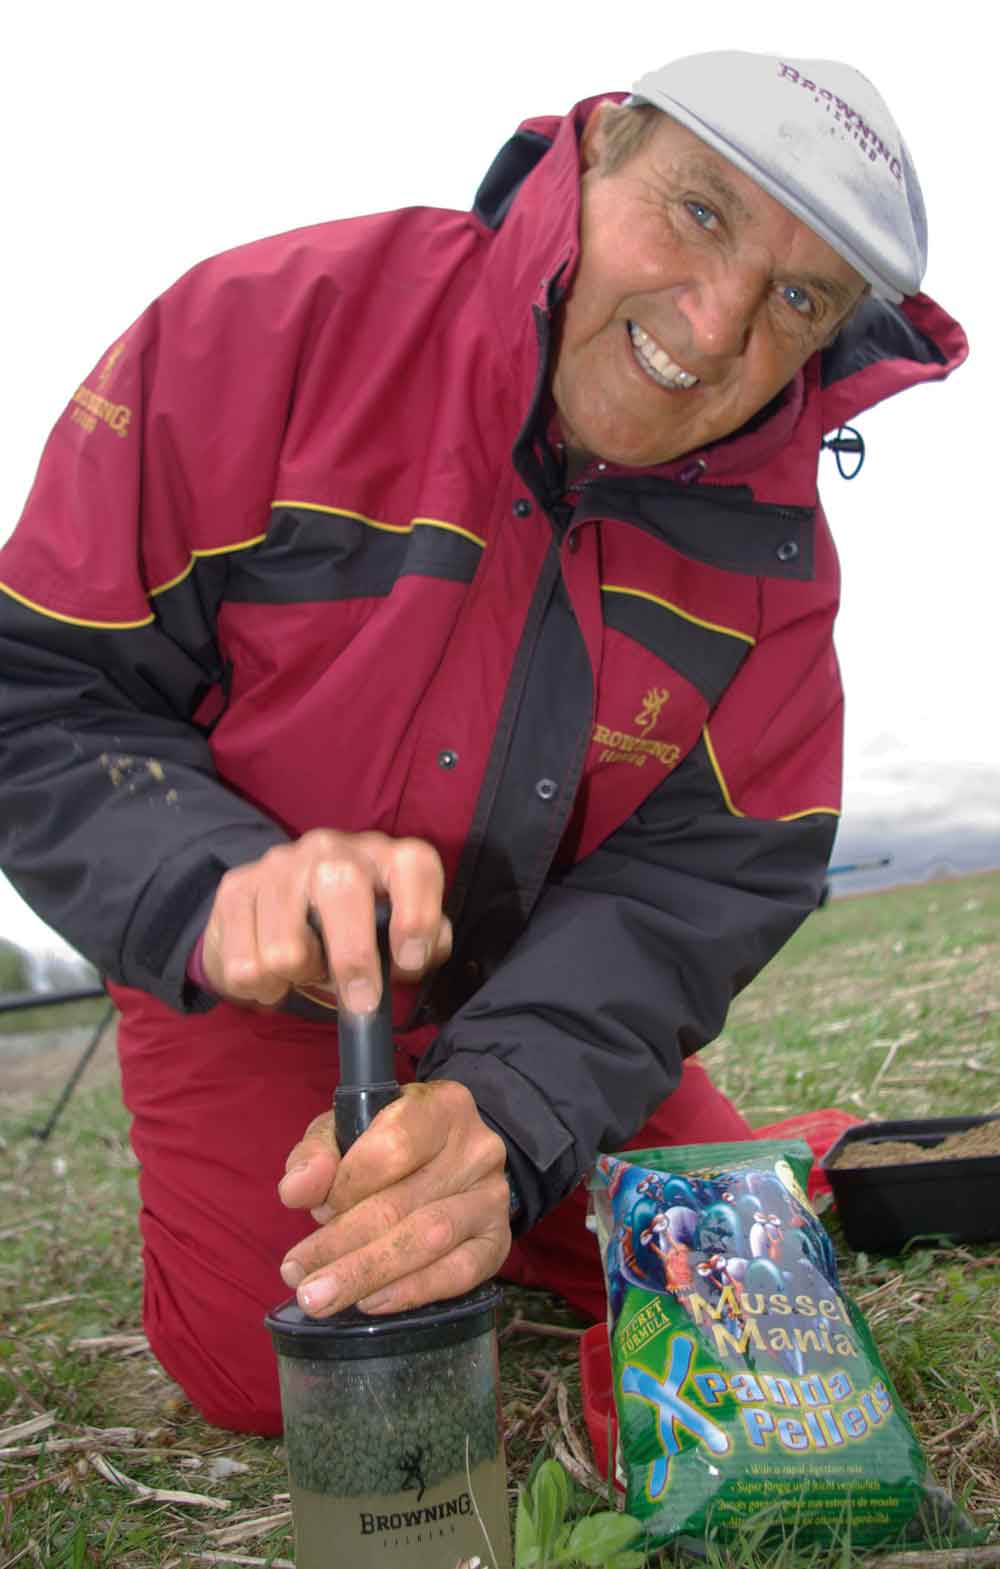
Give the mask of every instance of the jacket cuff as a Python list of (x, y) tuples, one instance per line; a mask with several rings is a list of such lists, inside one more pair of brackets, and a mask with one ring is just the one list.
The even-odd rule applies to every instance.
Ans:
[(184, 984), (183, 999), (185, 1011), (199, 1013), (210, 1011), (220, 999), (209, 983), (204, 965), (203, 954), (207, 922), (201, 931), (187, 961)]
[(214, 833), (208, 843), (203, 839), (191, 846), (186, 857), (174, 858), (146, 885), (130, 924), (121, 957), (122, 984), (149, 992), (181, 1013), (206, 1012), (219, 1000), (200, 986), (189, 972), (189, 962), (210, 915), (219, 883), (227, 870), (257, 859), (275, 845), (287, 843), (287, 836), (269, 824), (248, 832), (247, 827)]
[(515, 1236), (527, 1231), (569, 1193), (583, 1174), (572, 1133), (544, 1100), (537, 1088), (505, 1061), (482, 1052), (458, 1050), (422, 1072), (423, 1062), (416, 1069), (419, 1080), (448, 1079), (463, 1083), (472, 1094), (482, 1118), (503, 1139), (507, 1149), (508, 1176), (520, 1206), (510, 1225)]

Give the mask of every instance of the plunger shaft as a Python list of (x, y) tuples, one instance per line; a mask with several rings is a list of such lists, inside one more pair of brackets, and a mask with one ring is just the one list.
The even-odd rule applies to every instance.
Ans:
[(334, 1097), (335, 1134), (342, 1155), (368, 1127), (379, 1110), (399, 1096), (400, 1090), (395, 1074), (390, 977), (389, 920), (390, 911), (387, 899), (376, 900), (375, 921), (381, 973), (381, 995), (377, 1008), (369, 1014), (352, 1013), (341, 1005), (338, 1014), (339, 1055), (339, 1081)]

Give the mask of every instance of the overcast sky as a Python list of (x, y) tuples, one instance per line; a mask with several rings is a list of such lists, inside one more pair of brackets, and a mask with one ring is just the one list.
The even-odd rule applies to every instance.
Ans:
[[(869, 451), (863, 475), (846, 485), (826, 457), (823, 493), (845, 568), (838, 641), (848, 694), (846, 827), (881, 812), (892, 819), (976, 823), (1000, 842), (1000, 726), (997, 722), (996, 636), (1000, 535), (993, 464), (997, 442), (995, 368), (1000, 358), (995, 253), (996, 198), (987, 160), (995, 157), (995, 49), (974, 5), (840, 8), (721, 3), (680, 6), (622, 0), (409, 5), (187, 0), (126, 6), (38, 1), (5, 9), (0, 29), (4, 247), (0, 253), (0, 432), (0, 541), (14, 528), (46, 436), (75, 386), (146, 304), (195, 261), (230, 246), (300, 225), (414, 203), (466, 208), (495, 150), (526, 115), (566, 111), (579, 97), (629, 87), (642, 72), (680, 55), (724, 47), (851, 61), (875, 81), (904, 131), (923, 184), (930, 220), (930, 262), (925, 287), (967, 327), (972, 360), (946, 384), (915, 389), (860, 420)], [(0, 883), (0, 935), (38, 940), (31, 918)]]

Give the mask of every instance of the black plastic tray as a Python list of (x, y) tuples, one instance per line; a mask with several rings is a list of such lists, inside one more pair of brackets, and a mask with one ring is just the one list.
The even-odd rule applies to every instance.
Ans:
[(856, 1251), (895, 1252), (914, 1239), (944, 1237), (955, 1241), (982, 1242), (1000, 1239), (1000, 1154), (862, 1168), (838, 1168), (834, 1161), (848, 1143), (895, 1140), (933, 1146), (952, 1134), (1000, 1119), (995, 1115), (864, 1123), (847, 1129), (820, 1162), (831, 1186), (846, 1240)]

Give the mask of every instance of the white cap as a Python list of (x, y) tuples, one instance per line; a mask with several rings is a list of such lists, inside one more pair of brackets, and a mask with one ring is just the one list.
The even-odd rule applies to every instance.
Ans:
[(882, 97), (862, 74), (842, 62), (797, 60), (733, 51), (720, 51), (682, 58), (645, 75), (634, 85), (632, 102), (644, 100), (671, 115), (751, 178), (829, 244), (870, 283), (876, 295), (895, 302), (919, 290), (927, 260), (927, 222), (922, 193), (906, 144)]

